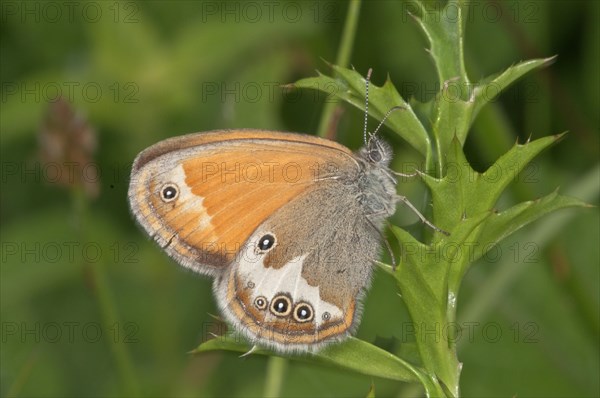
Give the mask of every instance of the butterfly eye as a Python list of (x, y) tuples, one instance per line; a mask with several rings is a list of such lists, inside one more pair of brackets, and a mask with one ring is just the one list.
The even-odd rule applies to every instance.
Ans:
[(313, 319), (313, 312), (312, 308), (309, 304), (305, 303), (301, 303), (297, 304), (294, 310), (293, 316), (296, 321), (299, 322), (304, 323), (302, 322), (307, 322)]
[(382, 160), (382, 156), (381, 152), (377, 149), (372, 149), (369, 153), (369, 157), (371, 160), (372, 161), (376, 163), (381, 161)]
[(162, 188), (160, 192), (162, 200), (167, 203), (172, 201), (176, 199), (178, 195), (179, 191), (176, 185), (172, 184), (167, 184), (162, 187)]
[(266, 298), (262, 296), (257, 296), (254, 302), (254, 303), (256, 307), (260, 310), (264, 310), (267, 306), (267, 302)]
[(275, 242), (275, 238), (274, 236), (270, 234), (266, 234), (259, 239), (258, 244), (258, 249), (261, 251), (266, 251), (273, 247), (273, 246)]
[(290, 298), (284, 295), (279, 295), (274, 298), (271, 303), (270, 310), (273, 314), (279, 317), (284, 317), (288, 315), (291, 311), (292, 304)]

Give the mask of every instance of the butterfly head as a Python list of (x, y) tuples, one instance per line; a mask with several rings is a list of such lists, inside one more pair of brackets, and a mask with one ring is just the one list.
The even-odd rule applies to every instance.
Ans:
[(377, 137), (371, 136), (367, 143), (359, 152), (362, 157), (368, 162), (374, 165), (388, 166), (392, 158), (393, 154), (392, 147), (388, 143)]
[(369, 163), (376, 166), (382, 166), (387, 167), (392, 159), (393, 153), (391, 146), (377, 136), (378, 131), (383, 125), (391, 113), (396, 110), (405, 108), (401, 106), (395, 106), (388, 110), (382, 120), (372, 134), (367, 131), (369, 108), (369, 86), (372, 69), (369, 69), (365, 81), (365, 103), (364, 124), (363, 137), (365, 145), (359, 152), (360, 156)]

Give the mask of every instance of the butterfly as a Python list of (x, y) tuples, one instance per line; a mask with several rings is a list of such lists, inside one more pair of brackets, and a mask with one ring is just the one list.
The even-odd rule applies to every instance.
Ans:
[(396, 173), (389, 166), (393, 154), (391, 147), (375, 134), (366, 134), (370, 69), (366, 79), (365, 146), (356, 152), (336, 142), (310, 135), (249, 129), (211, 131), (166, 139), (142, 151), (133, 163), (128, 194), (129, 203), (135, 219), (166, 253), (184, 267), (213, 278), (213, 292), (219, 308), (225, 319), (254, 344), (283, 352), (313, 352), (330, 343), (343, 340), (356, 331), (360, 321), (363, 299), (369, 286), (375, 262), (380, 257), (385, 220), (394, 214), (398, 200), (407, 203), (423, 221), (437, 230), (405, 198), (396, 193)]

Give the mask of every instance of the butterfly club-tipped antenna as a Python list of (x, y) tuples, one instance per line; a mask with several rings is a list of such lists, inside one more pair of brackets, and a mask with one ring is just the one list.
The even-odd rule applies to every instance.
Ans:
[(372, 136), (376, 136), (376, 135), (385, 122), (392, 112), (396, 111), (401, 109), (406, 110), (406, 108), (398, 105), (393, 107), (388, 110), (379, 124), (375, 130), (372, 134)]
[(369, 69), (366, 76), (365, 87), (365, 108), (364, 121), (363, 140), (365, 145), (368, 145), (367, 134), (368, 117), (369, 95), (369, 88), (370, 80), (372, 72), (372, 68), (369, 68)]
[[(366, 76), (365, 83), (365, 110), (364, 119), (363, 140), (365, 145), (368, 145), (371, 140), (376, 136), (378, 132), (392, 112), (401, 109), (407, 109), (403, 106), (395, 106), (389, 109), (386, 113), (381, 121), (373, 133), (368, 133), (368, 120), (369, 98), (369, 91), (370, 81), (372, 73), (372, 68), (369, 68)], [(367, 140), (367, 135), (369, 137)]]

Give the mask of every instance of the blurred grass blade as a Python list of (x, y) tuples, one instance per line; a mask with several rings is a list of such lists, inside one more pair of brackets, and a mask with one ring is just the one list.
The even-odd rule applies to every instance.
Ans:
[[(350, 61), (353, 46), (359, 18), (361, 2), (361, 0), (350, 0), (347, 12), (340, 44), (336, 58), (336, 65), (347, 67)], [(317, 134), (322, 137), (328, 137), (330, 127), (336, 107), (338, 106), (337, 102), (331, 101), (325, 103), (318, 129)]]

